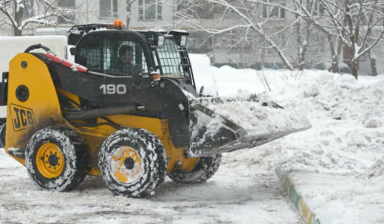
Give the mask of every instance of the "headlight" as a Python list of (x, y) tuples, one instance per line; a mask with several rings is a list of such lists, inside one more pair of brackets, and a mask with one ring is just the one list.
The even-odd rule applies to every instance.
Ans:
[(187, 35), (182, 35), (181, 37), (180, 46), (185, 47), (187, 43)]

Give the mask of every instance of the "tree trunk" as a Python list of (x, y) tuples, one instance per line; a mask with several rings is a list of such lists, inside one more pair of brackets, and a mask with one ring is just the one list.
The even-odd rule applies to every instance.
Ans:
[(13, 30), (14, 32), (14, 36), (21, 36), (22, 34), (22, 29), (19, 29), (19, 27), (21, 27), (23, 17), (24, 9), (23, 7), (19, 7), (19, 9), (17, 12), (17, 4), (15, 1), (15, 18), (14, 16), (17, 26), (18, 26), (17, 28), (14, 24)]
[(131, 8), (132, 4), (131, 0), (127, 0), (126, 3), (127, 4), (126, 9), (127, 14), (126, 15), (126, 29), (128, 30), (130, 25), (131, 15)]
[(306, 28), (306, 33), (304, 43), (302, 45), (302, 49), (300, 57), (300, 63), (299, 70), (302, 71), (306, 68), (306, 60), (305, 56), (308, 48), (309, 39), (310, 37), (310, 33), (311, 23), (310, 25), (307, 21)]
[[(297, 20), (296, 27), (297, 44), (297, 49), (299, 70), (301, 71), (303, 70), (302, 65), (302, 56), (303, 48), (302, 44), (301, 27), (301, 21), (299, 20)], [(298, 19), (298, 17), (296, 14), (296, 19)]]
[[(340, 37), (338, 37), (337, 45), (336, 50), (337, 48), (337, 54), (338, 64), (341, 57), (343, 60), (343, 57), (339, 55), (342, 55), (342, 52), (344, 44), (343, 43)], [(337, 68), (338, 70), (338, 67)]]
[(22, 31), (17, 28), (18, 27), (13, 27), (13, 32), (14, 30), (13, 35), (16, 36), (22, 36)]
[(327, 36), (331, 52), (332, 56), (332, 71), (333, 73), (337, 73), (338, 71), (338, 67), (339, 57), (338, 53), (335, 48), (334, 43), (332, 36), (329, 35)]
[(306, 66), (305, 57), (305, 53), (307, 49), (307, 45), (306, 42), (302, 45), (301, 49), (299, 61), (299, 70), (302, 71), (304, 70)]
[(371, 49), (368, 53), (369, 58), (370, 62), (370, 63), (371, 68), (372, 76), (377, 76), (378, 74), (376, 61), (376, 57), (373, 53)]
[(359, 63), (357, 59), (356, 61), (353, 57), (351, 64), (352, 75), (354, 76), (357, 81), (358, 79), (358, 71)]
[[(300, 33), (300, 43), (299, 60), (299, 70), (302, 71), (306, 68), (306, 60), (305, 56), (308, 48), (308, 46), (310, 35), (311, 23), (310, 23), (307, 21), (305, 21), (305, 31), (304, 42), (302, 42), (302, 36)], [(309, 9), (311, 9), (311, 13), (315, 13), (313, 11), (313, 4), (317, 4), (313, 1), (309, 1)], [(299, 25), (298, 32), (301, 32), (301, 20), (298, 21)], [(295, 17), (298, 18), (298, 16)]]

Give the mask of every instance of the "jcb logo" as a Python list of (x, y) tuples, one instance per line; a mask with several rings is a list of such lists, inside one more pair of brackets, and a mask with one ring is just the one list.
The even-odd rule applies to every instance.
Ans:
[(10, 113), (14, 130), (17, 131), (19, 131), (25, 129), (34, 124), (34, 119), (33, 110), (28, 108), (22, 107), (17, 105), (11, 104), (10, 107)]

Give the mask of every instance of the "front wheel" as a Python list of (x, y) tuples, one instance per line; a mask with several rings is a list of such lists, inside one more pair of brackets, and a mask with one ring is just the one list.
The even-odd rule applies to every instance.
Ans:
[(143, 129), (126, 128), (115, 132), (108, 137), (103, 144), (99, 156), (99, 167), (103, 180), (110, 190), (115, 193), (126, 196), (139, 198), (147, 196), (153, 193), (156, 188), (164, 181), (166, 175), (167, 163), (166, 153), (164, 147), (158, 138), (151, 133)]
[(219, 167), (221, 162), (222, 156), (221, 154), (217, 154), (211, 157), (200, 157), (192, 171), (176, 170), (172, 171), (168, 173), (168, 177), (175, 182), (182, 183), (192, 183), (190, 184), (203, 182), (205, 181), (212, 177), (217, 171)]

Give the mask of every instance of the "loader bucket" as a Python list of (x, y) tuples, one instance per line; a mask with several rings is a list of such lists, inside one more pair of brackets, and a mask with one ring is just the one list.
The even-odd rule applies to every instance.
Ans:
[(311, 127), (310, 122), (304, 114), (294, 110), (288, 110), (270, 101), (264, 101), (254, 95), (247, 99), (199, 98), (193, 98), (189, 99), (190, 121), (190, 132), (191, 136), (190, 149), (190, 157), (210, 156), (218, 153), (229, 152), (241, 149), (255, 147), (295, 132), (303, 131)]

